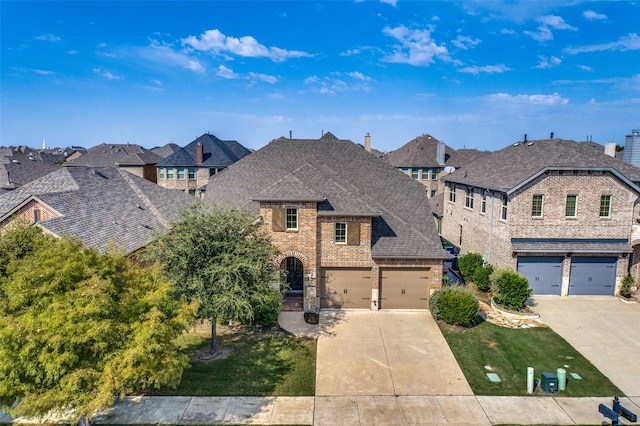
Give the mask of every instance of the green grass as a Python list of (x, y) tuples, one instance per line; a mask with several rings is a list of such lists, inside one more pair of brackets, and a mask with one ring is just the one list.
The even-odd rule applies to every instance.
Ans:
[[(508, 396), (527, 395), (527, 367), (533, 367), (535, 371), (534, 378), (539, 381), (542, 372), (556, 373), (557, 368), (564, 368), (567, 372), (567, 383), (565, 391), (559, 391), (557, 395), (573, 397), (624, 395), (621, 391), (576, 350), (550, 328), (511, 329), (484, 322), (473, 328), (465, 329), (455, 327), (439, 322), (439, 326), (473, 391), (477, 395)], [(502, 382), (494, 383), (487, 379), (485, 366), (491, 366), (491, 372), (498, 374)], [(582, 380), (575, 380), (569, 375), (573, 371), (581, 376)], [(542, 395), (541, 390), (537, 387), (533, 394)]]
[[(315, 390), (316, 340), (296, 338), (276, 329), (259, 330), (247, 327), (241, 327), (231, 332), (218, 336), (218, 349), (224, 351), (229, 351), (229, 355), (221, 359), (207, 360), (195, 360), (191, 362), (191, 367), (184, 372), (180, 385), (175, 390), (167, 389), (153, 390), (146, 394), (151, 395), (208, 396), (314, 396)], [(190, 354), (206, 352), (209, 344), (209, 337), (205, 334), (190, 333), (179, 341), (185, 351)]]

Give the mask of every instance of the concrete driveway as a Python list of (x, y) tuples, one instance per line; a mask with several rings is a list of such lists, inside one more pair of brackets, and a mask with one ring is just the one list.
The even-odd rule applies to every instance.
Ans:
[(431, 315), (428, 311), (321, 311), (320, 324), (321, 332), (318, 337), (316, 371), (316, 396), (365, 395), (473, 395), (471, 390), (445, 340)]
[(541, 319), (566, 340), (591, 362), (629, 397), (640, 397), (640, 303), (626, 303), (618, 298), (610, 297), (588, 296), (561, 297), (556, 296), (535, 296), (533, 309), (541, 315)]

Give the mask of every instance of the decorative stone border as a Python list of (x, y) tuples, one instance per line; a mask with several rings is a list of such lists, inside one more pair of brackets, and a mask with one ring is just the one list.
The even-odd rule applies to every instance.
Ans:
[(491, 304), (491, 308), (502, 316), (509, 319), (514, 320), (532, 320), (539, 319), (541, 315), (534, 313), (523, 313), (511, 311), (501, 307), (495, 303), (492, 296), (490, 300)]

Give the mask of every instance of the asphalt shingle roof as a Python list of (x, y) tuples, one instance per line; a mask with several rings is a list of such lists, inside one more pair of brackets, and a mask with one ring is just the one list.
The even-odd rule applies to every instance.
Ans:
[(62, 216), (39, 222), (40, 227), (58, 236), (69, 235), (82, 240), (85, 245), (98, 248), (102, 251), (106, 250), (111, 243), (129, 253), (143, 247), (155, 238), (154, 232), (165, 232), (171, 222), (179, 220), (181, 211), (189, 204), (195, 202), (195, 198), (181, 191), (166, 189), (123, 170), (113, 167), (89, 168), (79, 167), (63, 168), (10, 192), (0, 195), (0, 217), (4, 218), (16, 208), (32, 198), (44, 203), (58, 212)]
[[(412, 140), (401, 147), (389, 153), (388, 154), (388, 160), (390, 164), (396, 167), (432, 167), (443, 166), (437, 162), (437, 147), (440, 141), (430, 135), (426, 134)], [(454, 151), (451, 148), (445, 145), (445, 163)]]
[(450, 257), (443, 249), (435, 227), (430, 205), (424, 186), (349, 140), (340, 140), (328, 132), (319, 140), (279, 138), (232, 165), (219, 174), (212, 177), (204, 196), (205, 201), (224, 207), (237, 207), (249, 209), (257, 214), (259, 210), (259, 200), (273, 199), (295, 201), (316, 197), (327, 200), (319, 204), (318, 215), (371, 216), (373, 225), (372, 254), (373, 258), (422, 258), (441, 259)]
[(138, 145), (132, 144), (108, 144), (104, 143), (89, 149), (77, 158), (67, 161), (65, 165), (70, 166), (98, 167), (107, 166), (113, 166), (117, 164), (139, 165), (140, 160), (146, 164), (155, 164), (162, 159), (160, 156)]
[(3, 150), (3, 153), (10, 155), (0, 157), (0, 187), (6, 189), (11, 189), (22, 186), (30, 182), (61, 168), (61, 166), (54, 164), (55, 160), (45, 155), (36, 153), (24, 154)]
[(558, 139), (545, 139), (524, 142), (519, 142), (468, 163), (453, 173), (444, 177), (444, 180), (506, 192), (546, 168), (567, 169), (613, 169), (635, 183), (640, 182), (640, 169), (624, 162), (619, 159), (605, 155), (602, 146), (595, 143)]
[[(221, 140), (213, 135), (208, 134), (204, 134), (189, 144), (165, 158), (156, 165), (160, 167), (197, 167), (222, 168), (227, 167), (252, 152), (234, 140)], [(196, 146), (200, 144), (203, 148), (203, 162), (200, 166), (196, 164)]]

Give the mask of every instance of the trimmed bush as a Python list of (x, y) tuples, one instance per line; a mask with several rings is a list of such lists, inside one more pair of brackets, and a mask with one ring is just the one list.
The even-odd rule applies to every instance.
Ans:
[(483, 260), (481, 255), (476, 253), (467, 253), (459, 258), (458, 262), (458, 266), (463, 279), (466, 281), (472, 281), (474, 276), (475, 271), (483, 266)]
[(493, 267), (489, 264), (488, 264), (476, 269), (473, 275), (473, 281), (476, 286), (478, 290), (485, 292), (489, 291), (491, 289), (491, 285), (490, 276), (493, 271)]
[(494, 302), (501, 306), (514, 311), (521, 311), (526, 305), (526, 301), (532, 295), (532, 290), (529, 285), (527, 278), (515, 271), (503, 269), (499, 269), (490, 274), (490, 279)]
[(263, 303), (256, 307), (254, 322), (256, 323), (269, 325), (277, 321), (278, 316), (282, 308), (283, 300), (283, 296), (281, 292), (275, 289), (274, 289), (269, 292), (267, 297)]
[(632, 293), (631, 288), (633, 286), (634, 282), (633, 277), (630, 275), (626, 275), (622, 280), (619, 292), (620, 296), (627, 298), (631, 297)]
[(479, 304), (475, 295), (468, 289), (462, 286), (449, 286), (438, 290), (431, 296), (429, 305), (431, 312), (435, 319), (440, 319), (449, 324), (465, 326), (473, 324), (479, 309)]

